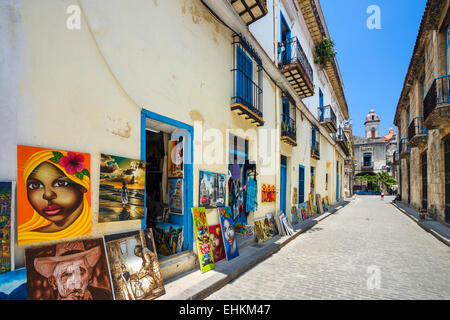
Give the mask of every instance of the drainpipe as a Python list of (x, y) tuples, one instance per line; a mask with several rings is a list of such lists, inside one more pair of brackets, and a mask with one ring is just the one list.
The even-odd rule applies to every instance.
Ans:
[[(281, 154), (280, 143), (280, 139), (276, 139), (275, 156), (276, 157), (275, 162), (275, 187), (280, 181), (280, 162)], [(276, 9), (276, 0), (273, 0), (273, 36), (274, 46), (273, 61), (277, 64), (277, 58), (278, 52), (277, 54), (278, 45), (276, 35), (277, 18)], [(275, 128), (277, 133), (277, 137), (280, 132), (279, 128), (280, 108), (279, 102), (280, 92), (280, 88), (276, 85), (275, 98)], [(275, 212), (277, 215), (277, 211), (281, 202), (279, 201), (281, 194), (278, 190), (278, 195), (275, 199)], [(280, 191), (281, 189), (281, 183), (280, 186)]]

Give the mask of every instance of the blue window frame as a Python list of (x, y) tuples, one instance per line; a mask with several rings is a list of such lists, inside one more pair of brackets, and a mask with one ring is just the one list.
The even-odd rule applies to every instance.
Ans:
[(299, 189), (298, 200), (300, 205), (304, 203), (305, 201), (305, 167), (301, 165), (299, 165), (299, 186), (298, 191)]
[(282, 54), (282, 64), (289, 64), (291, 59), (291, 46), (290, 42), (286, 41), (291, 39), (291, 31), (288, 24), (281, 11), (280, 12), (281, 21), (280, 32), (281, 36), (281, 40), (285, 45), (285, 50)]
[(319, 106), (322, 107), (324, 106), (324, 96), (322, 91), (319, 87)]
[(240, 102), (247, 106), (253, 106), (253, 96), (252, 92), (253, 86), (252, 87), (253, 79), (253, 65), (252, 61), (244, 51), (238, 46), (237, 48), (236, 63), (238, 71), (236, 74), (236, 87), (237, 91), (236, 93), (239, 100), (241, 100)]

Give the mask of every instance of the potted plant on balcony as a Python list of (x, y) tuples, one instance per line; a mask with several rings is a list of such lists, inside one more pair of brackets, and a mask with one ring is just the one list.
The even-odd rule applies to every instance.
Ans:
[(334, 49), (335, 44), (333, 40), (329, 38), (324, 38), (315, 48), (315, 56), (314, 61), (317, 65), (318, 64), (324, 68), (328, 62), (333, 60), (332, 59), (336, 56), (337, 52)]
[(287, 133), (288, 131), (288, 125), (286, 121), (283, 121), (281, 125), (282, 134), (283, 133)]

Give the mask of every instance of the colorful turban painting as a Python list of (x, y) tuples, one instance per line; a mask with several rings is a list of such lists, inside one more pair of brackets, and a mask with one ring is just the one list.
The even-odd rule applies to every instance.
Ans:
[(90, 154), (33, 147), (18, 145), (17, 149), (18, 171), (17, 191), (18, 213), (17, 217), (18, 239), (19, 245), (66, 238), (90, 234), (91, 230), (90, 177)]

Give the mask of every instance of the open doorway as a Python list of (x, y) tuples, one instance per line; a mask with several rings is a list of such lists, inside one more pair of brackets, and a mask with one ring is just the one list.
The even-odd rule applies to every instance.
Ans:
[(192, 222), (190, 210), (192, 206), (192, 194), (186, 190), (192, 182), (192, 165), (186, 165), (185, 161), (186, 155), (191, 159), (190, 149), (191, 133), (182, 127), (177, 126), (178, 122), (146, 111), (144, 118), (145, 125), (142, 137), (143, 148), (142, 152), (146, 162), (146, 218), (143, 222), (143, 227), (152, 229), (154, 233), (155, 243), (159, 259), (163, 259), (193, 248), (189, 240), (192, 236)]

